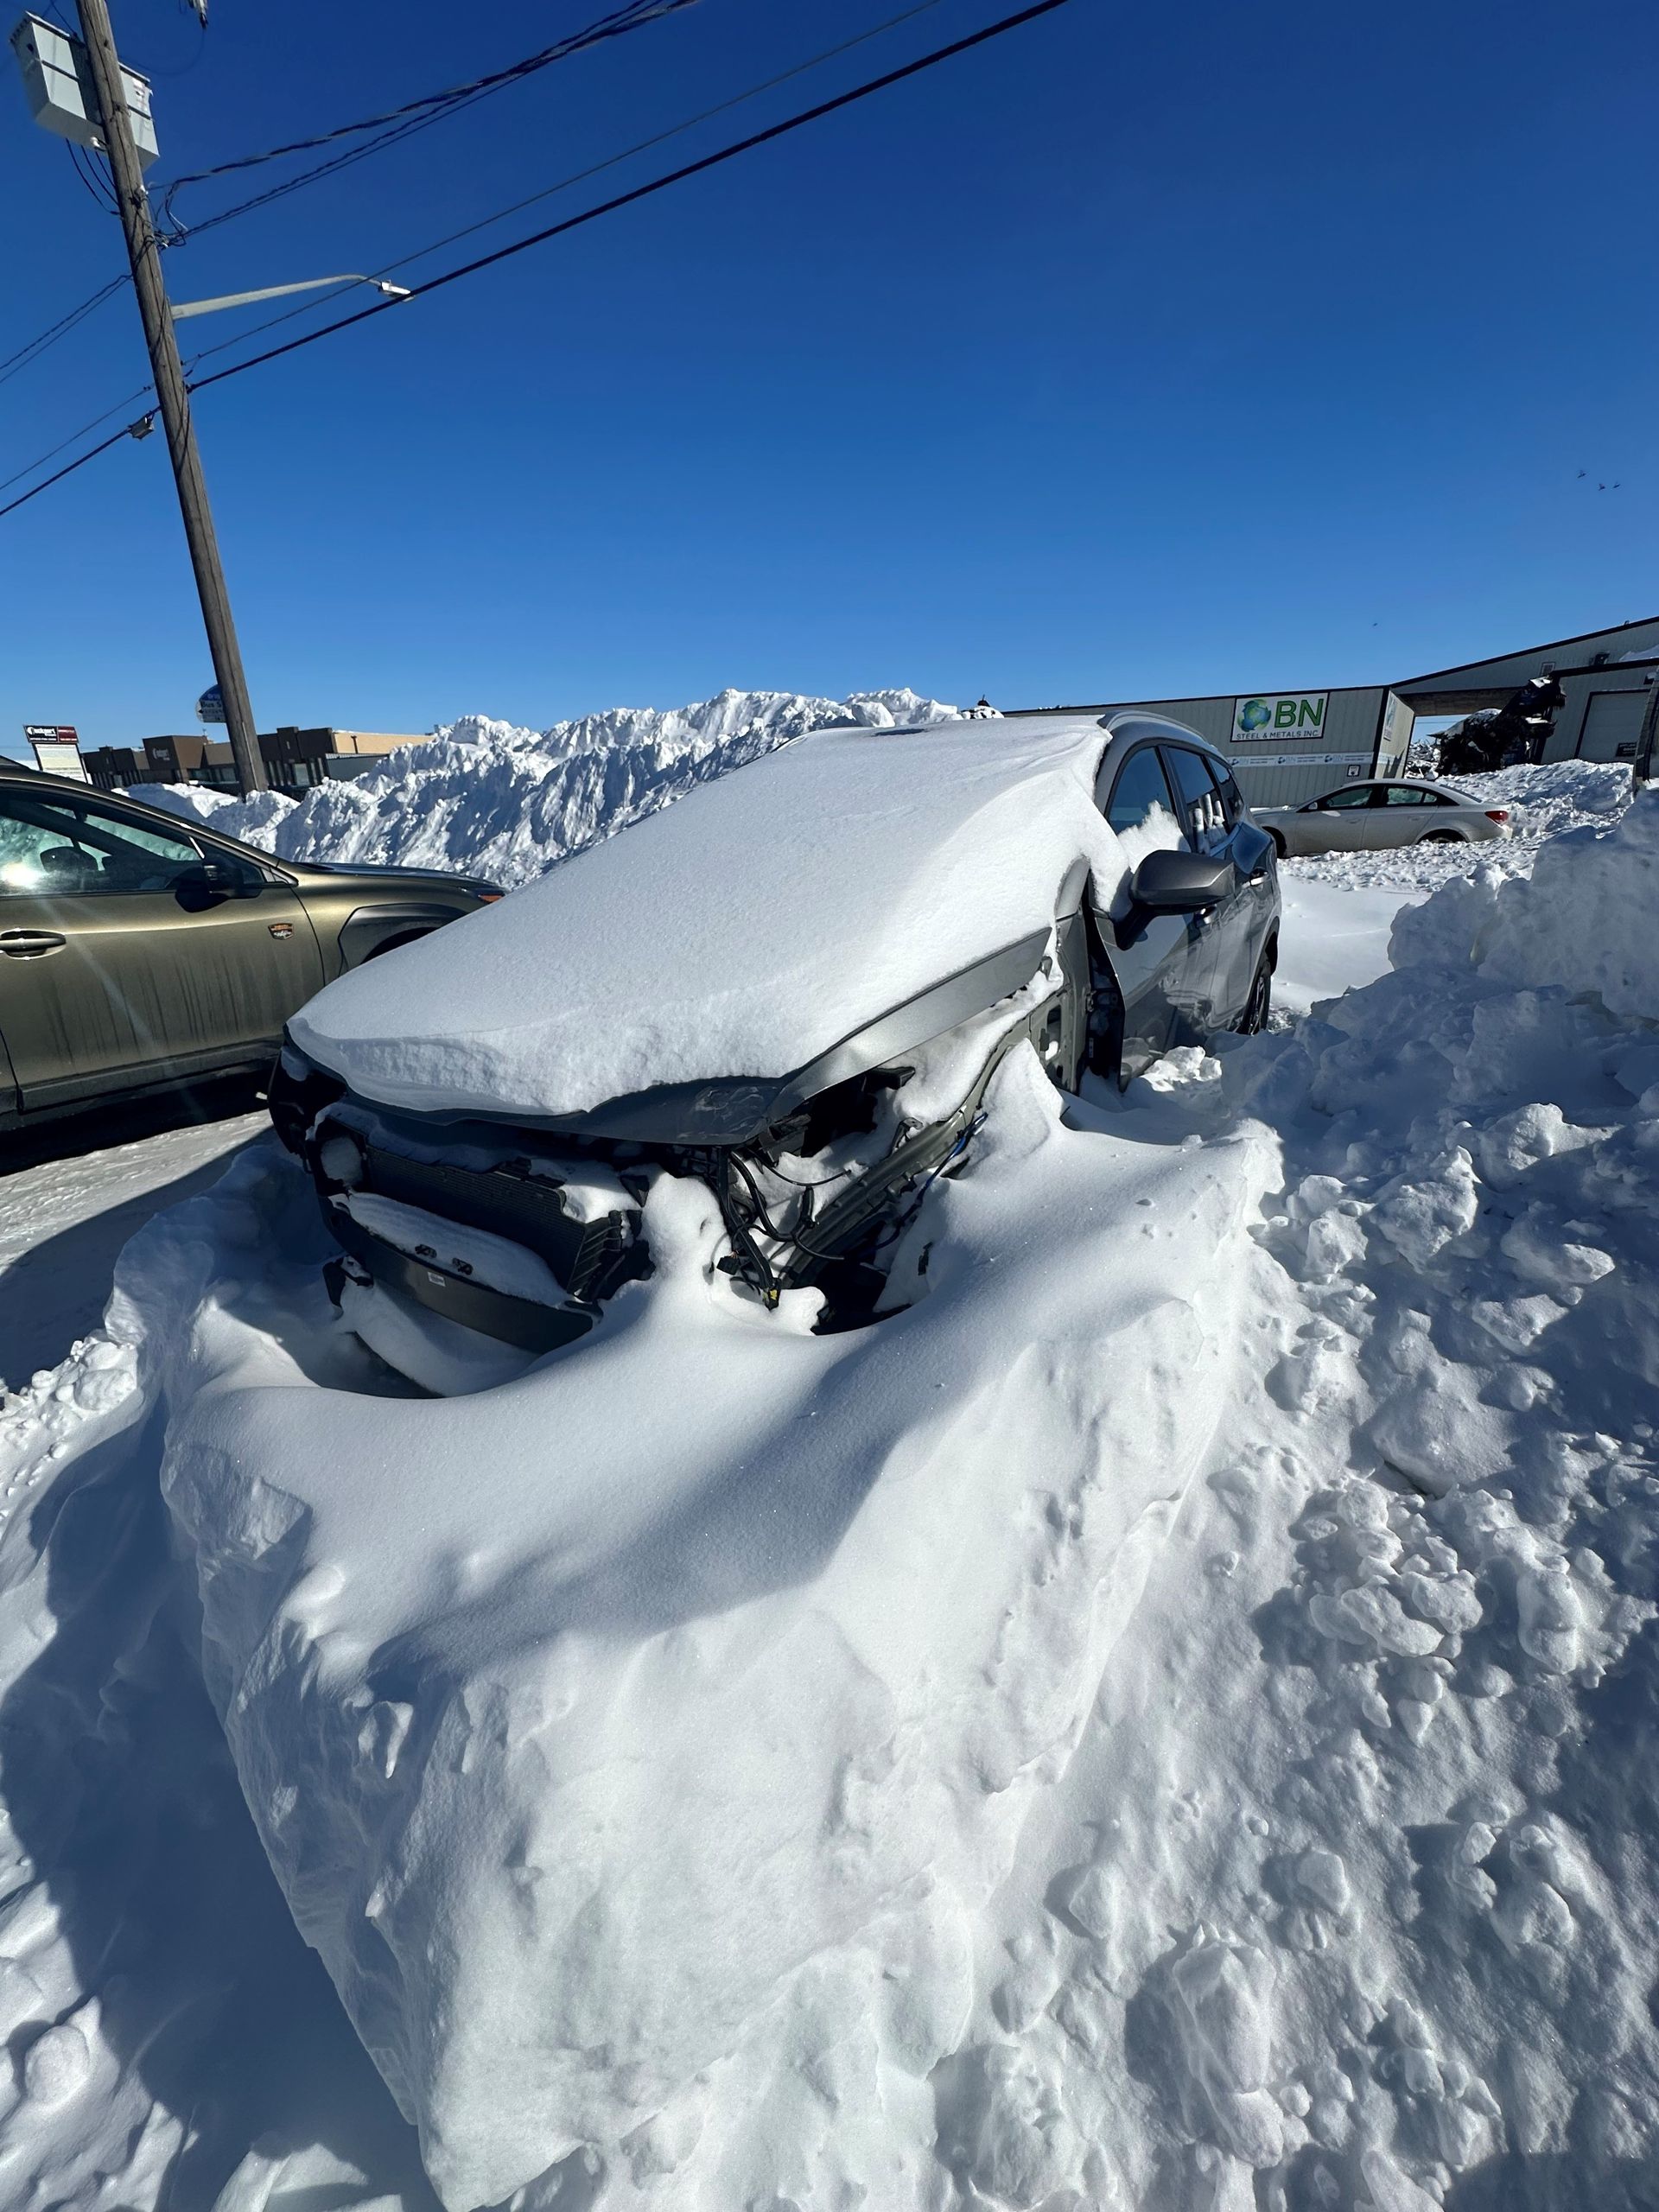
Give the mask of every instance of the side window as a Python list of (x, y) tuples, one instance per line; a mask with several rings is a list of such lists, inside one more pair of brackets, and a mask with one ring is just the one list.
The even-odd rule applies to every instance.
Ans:
[(1220, 789), (1205, 757), (1185, 747), (1173, 746), (1163, 749), (1180, 797), (1185, 804), (1190, 834), (1199, 849), (1206, 849), (1224, 839), (1230, 826)]
[(1321, 809), (1354, 809), (1365, 807), (1372, 803), (1372, 795), (1376, 787), (1365, 782), (1344, 788), (1322, 797), (1317, 803)]
[(183, 874), (201, 865), (199, 851), (188, 839), (154, 830), (92, 805), (48, 794), (15, 792), (0, 798), (0, 896), (62, 897), (169, 890)]
[(1230, 829), (1236, 825), (1244, 810), (1244, 804), (1240, 790), (1230, 769), (1217, 763), (1211, 763), (1220, 791), (1227, 824)]
[(1383, 787), (1382, 802), (1386, 806), (1394, 807), (1406, 805), (1419, 806), (1430, 802), (1433, 795), (1420, 790), (1396, 785)]
[(1186, 849), (1187, 842), (1156, 747), (1147, 744), (1131, 753), (1116, 775), (1106, 809), (1108, 821), (1124, 847), (1131, 868), (1153, 851)]

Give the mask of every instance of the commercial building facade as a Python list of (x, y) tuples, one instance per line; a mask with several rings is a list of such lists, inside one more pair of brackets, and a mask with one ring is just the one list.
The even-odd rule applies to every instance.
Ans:
[[(1195, 730), (1229, 757), (1247, 804), (1263, 806), (1297, 804), (1349, 779), (1401, 772), (1408, 753), (1414, 716), (1411, 709), (1389, 685), (1376, 685), (1094, 703), (1065, 710), (1097, 715), (1137, 710), (1169, 717)], [(1017, 715), (1054, 709), (1015, 709)]]
[[(1459, 716), (1503, 706), (1535, 676), (1552, 676), (1560, 683), (1566, 703), (1555, 712), (1544, 760), (1652, 760), (1659, 772), (1659, 617), (1644, 619), (1421, 676), (1371, 686), (1103, 702), (1065, 710), (1095, 715), (1138, 710), (1166, 715), (1196, 730), (1230, 758), (1247, 803), (1262, 806), (1297, 805), (1347, 780), (1403, 772), (1419, 718)], [(1013, 709), (1014, 715), (1055, 712), (1055, 709)]]
[[(393, 751), (427, 741), (422, 735), (284, 726), (257, 738), (271, 787), (293, 794), (325, 781), (355, 777)], [(194, 734), (156, 735), (144, 740), (141, 747), (103, 747), (84, 750), (81, 759), (90, 780), (104, 789), (120, 789), (149, 783), (199, 783), (232, 790), (240, 788), (229, 742)]]
[(1560, 686), (1566, 703), (1555, 711), (1543, 759), (1635, 762), (1645, 738), (1650, 753), (1659, 705), (1659, 616), (1404, 680), (1395, 688), (1419, 715), (1463, 715), (1501, 706), (1534, 677), (1552, 676)]

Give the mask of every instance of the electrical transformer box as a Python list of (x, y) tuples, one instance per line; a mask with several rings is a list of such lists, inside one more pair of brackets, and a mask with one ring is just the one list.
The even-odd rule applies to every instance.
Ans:
[[(98, 122), (98, 104), (84, 42), (42, 18), (25, 14), (12, 34), (11, 42), (17, 55), (35, 122), (71, 142), (102, 151), (104, 146)], [(147, 79), (122, 65), (121, 73), (140, 163), (146, 166), (156, 158), (158, 150), (152, 117), (150, 87)]]

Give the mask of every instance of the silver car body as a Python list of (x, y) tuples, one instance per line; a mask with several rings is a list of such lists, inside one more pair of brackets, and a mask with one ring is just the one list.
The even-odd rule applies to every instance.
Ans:
[(614, 1288), (648, 1268), (639, 1179), (663, 1167), (709, 1185), (730, 1231), (729, 1269), (767, 1302), (803, 1284), (824, 1291), (836, 1326), (874, 1310), (896, 1224), (964, 1154), (998, 1057), (1027, 1035), (1058, 1087), (1077, 1090), (1086, 1070), (1126, 1080), (1168, 1048), (1265, 1020), (1281, 911), (1272, 847), (1245, 810), (1224, 759), (1188, 729), (1141, 714), (1093, 720), (1057, 715), (1051, 728), (976, 721), (908, 732), (827, 731), (712, 783), (528, 886), (447, 961), (426, 960), (391, 991), (332, 990), (292, 1024), (270, 1107), (283, 1140), (306, 1160), (340, 1258), (330, 1281), (361, 1336), (421, 1381), (406, 1346), (422, 1315), (537, 1353), (584, 1335)]
[(1296, 808), (1251, 810), (1255, 822), (1272, 836), (1282, 857), (1314, 857), (1332, 853), (1396, 849), (1429, 842), (1483, 842), (1510, 835), (1508, 810), (1486, 806), (1453, 785), (1413, 778), (1350, 782)]

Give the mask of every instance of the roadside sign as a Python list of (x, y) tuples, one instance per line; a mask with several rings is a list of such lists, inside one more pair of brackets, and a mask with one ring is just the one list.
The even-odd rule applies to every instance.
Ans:
[(226, 717), (220, 688), (216, 683), (202, 693), (197, 702), (196, 711), (198, 718), (205, 723), (226, 724)]
[(1328, 693), (1308, 695), (1275, 695), (1236, 699), (1232, 740), (1235, 744), (1266, 740), (1319, 740), (1325, 735)]
[(24, 725), (24, 736), (35, 752), (37, 766), (41, 772), (89, 781), (79, 752), (78, 732), (73, 726)]

